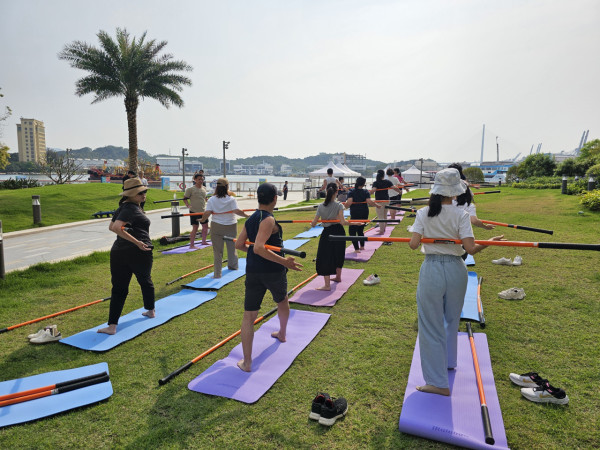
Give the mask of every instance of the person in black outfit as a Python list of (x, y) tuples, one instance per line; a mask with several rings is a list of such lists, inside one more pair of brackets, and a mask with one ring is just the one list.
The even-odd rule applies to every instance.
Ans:
[[(384, 206), (389, 205), (389, 190), (400, 191), (397, 187), (393, 186), (392, 182), (384, 178), (385, 173), (382, 169), (378, 169), (376, 177), (376, 181), (372, 184), (373, 189), (370, 190), (370, 193), (375, 193), (375, 200), (384, 207), (376, 210), (378, 219), (383, 220), (387, 219), (387, 211)], [(386, 227), (386, 222), (379, 222), (379, 230), (378, 234), (380, 235), (384, 234)]]
[[(116, 333), (118, 321), (121, 315), (128, 292), (131, 279), (134, 273), (141, 288), (145, 311), (142, 315), (148, 318), (155, 318), (155, 291), (151, 276), (151, 272), (153, 260), (151, 240), (149, 234), (150, 221), (140, 207), (140, 203), (146, 200), (147, 186), (143, 185), (139, 178), (131, 178), (125, 181), (119, 208), (115, 212), (108, 228), (118, 236), (111, 249), (110, 258), (110, 264), (112, 288), (109, 312), (108, 326), (97, 330), (98, 332), (112, 335)], [(128, 231), (123, 230), (126, 225)]]
[[(373, 206), (377, 208), (384, 208), (371, 200), (369, 191), (365, 190), (366, 179), (361, 176), (356, 179), (355, 185), (354, 189), (350, 190), (348, 194), (348, 198), (345, 203), (345, 207), (350, 209), (350, 219), (354, 220), (369, 219), (369, 206)], [(364, 228), (366, 224), (349, 224), (349, 236), (364, 236)], [(352, 241), (356, 253), (364, 250), (365, 244), (364, 242), (360, 242)]]
[[(252, 348), (254, 333), (254, 324), (266, 291), (270, 291), (276, 304), (280, 325), (279, 330), (272, 333), (272, 337), (282, 342), (286, 342), (286, 329), (290, 311), (287, 293), (287, 269), (301, 271), (302, 264), (296, 262), (292, 256), (285, 257), (280, 254), (265, 248), (265, 244), (281, 247), (283, 243), (281, 226), (275, 220), (272, 213), (277, 202), (277, 188), (268, 182), (259, 186), (257, 190), (257, 199), (260, 207), (247, 219), (236, 241), (235, 249), (247, 252), (245, 290), (244, 314), (241, 329), (241, 334), (243, 357), (237, 364), (240, 369), (246, 372), (250, 372), (252, 363)], [(255, 244), (251, 246), (246, 245), (247, 240)]]
[(288, 181), (285, 181), (284, 185), (282, 189), (283, 193), (283, 200), (287, 200), (288, 190)]

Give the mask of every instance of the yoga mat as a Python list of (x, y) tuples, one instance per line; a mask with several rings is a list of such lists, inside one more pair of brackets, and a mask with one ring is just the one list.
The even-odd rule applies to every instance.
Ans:
[(333, 306), (361, 276), (365, 270), (361, 269), (352, 269), (342, 268), (342, 283), (331, 282), (331, 291), (322, 291), (315, 289), (324, 285), (323, 277), (318, 276), (294, 294), (290, 302), (304, 304), (314, 306)]
[(475, 265), (475, 261), (473, 255), (467, 255), (467, 257), (465, 261), (465, 264), (468, 266), (473, 266)]
[(244, 372), (237, 366), (237, 362), (243, 358), (242, 347), (239, 343), (225, 359), (219, 360), (188, 384), (190, 390), (201, 393), (230, 398), (246, 403), (253, 403), (260, 399), (276, 381), (290, 366), (303, 349), (313, 340), (329, 319), (330, 314), (291, 309), (286, 334), (287, 342), (283, 343), (272, 337), (271, 333), (279, 329), (279, 320), (276, 315), (259, 328), (254, 335), (252, 355), (252, 372)]
[(109, 335), (96, 332), (100, 328), (106, 327), (107, 323), (62, 339), (58, 342), (86, 350), (97, 351), (106, 351), (168, 321), (174, 317), (185, 313), (216, 297), (216, 292), (201, 292), (189, 290), (183, 290), (179, 292), (159, 300), (155, 302), (156, 317), (151, 319), (143, 316), (144, 308), (138, 309), (120, 317), (116, 335)]
[[(477, 305), (477, 298), (478, 278), (476, 272), (468, 271), (468, 279), (467, 290), (465, 296), (464, 303), (460, 318), (474, 320), (479, 322), (479, 317)], [(484, 310), (482, 304), (482, 313)]]
[(503, 449), (508, 448), (501, 412), (494, 381), (486, 335), (482, 333), (474, 333), (474, 337), (495, 444), (491, 446), (485, 442), (476, 378), (468, 335), (464, 332), (458, 332), (458, 367), (448, 372), (450, 383), (451, 396), (447, 397), (434, 394), (423, 393), (416, 390), (416, 386), (425, 384), (421, 370), (418, 340), (416, 344), (399, 422), (399, 428), (402, 432), (463, 447), (481, 449)]
[(209, 273), (203, 277), (182, 286), (183, 288), (201, 290), (212, 289), (217, 290), (245, 275), (246, 263), (246, 258), (238, 258), (238, 270), (232, 270), (225, 267), (222, 270), (221, 278), (217, 279), (213, 278), (214, 272)]
[[(60, 413), (72, 409), (99, 402), (111, 396), (113, 392), (111, 381), (105, 382), (72, 391), (33, 400), (8, 406), (0, 407), (0, 428), (11, 425), (28, 422)], [(18, 379), (0, 382), (0, 395), (4, 395), (54, 384), (104, 372), (110, 373), (106, 362), (72, 369), (50, 372)]]
[[(355, 253), (353, 245), (347, 246), (345, 253), (345, 259), (348, 260), (360, 262), (365, 262), (370, 260), (374, 253), (384, 242), (372, 241), (366, 241), (364, 250), (359, 253)], [(394, 226), (387, 225), (385, 232), (381, 235), (378, 234), (379, 228), (377, 227), (365, 233), (365, 236), (376, 237), (389, 237), (394, 229)]]
[(299, 234), (294, 237), (296, 238), (309, 238), (316, 237), (320, 236), (323, 230), (323, 226), (315, 226), (317, 227), (313, 227), (309, 230)]
[(210, 242), (206, 245), (204, 245), (197, 243), (195, 243), (195, 249), (190, 249), (189, 247), (189, 243), (185, 245), (181, 246), (168, 250), (163, 251), (160, 253), (165, 254), (183, 254), (210, 247), (213, 244), (209, 241), (206, 242)]
[(291, 239), (283, 241), (283, 247), (291, 250), (295, 250), (297, 249), (306, 243), (310, 241), (310, 239)]

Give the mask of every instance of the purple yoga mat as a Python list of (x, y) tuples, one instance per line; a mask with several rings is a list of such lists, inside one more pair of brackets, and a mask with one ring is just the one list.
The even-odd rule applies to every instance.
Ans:
[(417, 391), (416, 386), (425, 384), (421, 370), (418, 339), (415, 348), (399, 424), (400, 431), (466, 448), (487, 449), (501, 449), (508, 448), (501, 412), (494, 381), (486, 335), (482, 333), (474, 333), (474, 339), (495, 443), (493, 446), (485, 443), (481, 412), (475, 373), (469, 340), (467, 333), (458, 332), (458, 367), (449, 373), (451, 396), (447, 397)]
[[(358, 253), (354, 252), (353, 244), (346, 248), (345, 259), (348, 260), (360, 262), (365, 262), (370, 260), (374, 253), (383, 243), (378, 241), (366, 241), (364, 250)], [(387, 225), (385, 232), (381, 235), (378, 234), (379, 228), (377, 227), (366, 232), (364, 236), (373, 237), (389, 237), (394, 229), (394, 226)]]
[(238, 368), (237, 363), (243, 356), (241, 344), (237, 345), (226, 358), (218, 361), (188, 384), (188, 388), (192, 391), (234, 399), (246, 403), (253, 403), (260, 399), (276, 381), (290, 366), (298, 355), (316, 336), (329, 319), (330, 314), (312, 312), (291, 309), (287, 330), (287, 342), (283, 343), (271, 337), (271, 333), (279, 329), (279, 320), (276, 315), (258, 329), (254, 334), (252, 357), (253, 357), (252, 372), (244, 372)]
[(318, 276), (305, 286), (294, 294), (290, 301), (291, 302), (304, 304), (314, 306), (334, 306), (337, 301), (341, 298), (363, 273), (364, 269), (352, 269), (342, 268), (342, 283), (331, 282), (331, 291), (322, 291), (315, 289), (324, 285), (323, 277)]
[(189, 243), (185, 245), (168, 250), (162, 251), (162, 254), (183, 254), (210, 247), (213, 244), (209, 241), (207, 241), (209, 245), (204, 245), (197, 243), (195, 243), (195, 249), (190, 249), (189, 247)]

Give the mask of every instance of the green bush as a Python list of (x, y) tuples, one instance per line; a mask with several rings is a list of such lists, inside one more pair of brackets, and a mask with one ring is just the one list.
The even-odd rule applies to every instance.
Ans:
[(583, 206), (590, 210), (595, 211), (600, 211), (600, 190), (596, 189), (596, 190), (588, 192), (583, 194), (580, 201)]
[(600, 164), (595, 164), (597, 165), (592, 166), (588, 169), (586, 173), (586, 177), (590, 177), (590, 176), (595, 178), (596, 182), (600, 181)]
[(582, 178), (581, 178), (577, 180), (569, 180), (567, 186), (567, 194), (570, 195), (578, 195), (587, 191), (587, 180)]
[(560, 189), (562, 185), (562, 179), (557, 177), (545, 176), (547, 177), (530, 177), (517, 183), (513, 183), (511, 186), (515, 188), (526, 189)]
[(37, 180), (29, 178), (25, 179), (14, 179), (10, 178), (7, 180), (0, 182), (0, 190), (6, 189), (7, 190), (13, 190), (27, 188), (41, 187)]

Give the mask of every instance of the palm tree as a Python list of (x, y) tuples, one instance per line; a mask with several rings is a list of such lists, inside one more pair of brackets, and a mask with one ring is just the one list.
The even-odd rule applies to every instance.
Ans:
[(158, 55), (167, 44), (167, 41), (157, 42), (153, 40), (146, 41), (146, 31), (139, 39), (131, 38), (126, 29), (117, 28), (115, 41), (106, 32), (101, 31), (97, 34), (102, 48), (97, 48), (80, 41), (75, 41), (65, 46), (58, 55), (59, 59), (68, 61), (72, 67), (90, 72), (76, 82), (76, 95), (81, 96), (91, 93), (96, 93), (92, 104), (113, 97), (124, 96), (124, 100), (127, 117), (129, 137), (129, 169), (136, 172), (138, 147), (137, 138), (137, 109), (140, 98), (154, 98), (167, 108), (172, 104), (182, 108), (184, 103), (179, 94), (185, 85), (190, 86), (192, 80), (176, 72), (191, 71), (192, 67), (183, 61), (174, 61), (171, 54)]

